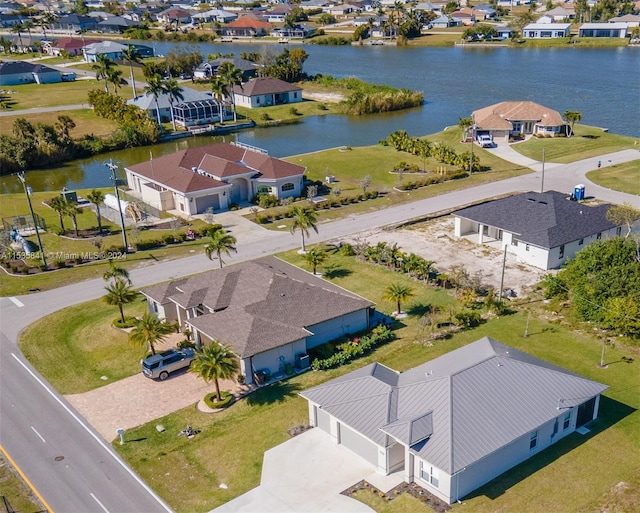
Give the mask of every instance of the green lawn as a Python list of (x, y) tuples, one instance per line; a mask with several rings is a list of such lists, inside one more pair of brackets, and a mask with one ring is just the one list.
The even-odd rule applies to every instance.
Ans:
[(604, 187), (615, 190), (640, 196), (640, 160), (637, 160), (618, 165), (604, 167), (587, 173), (586, 177), (593, 182)]
[(545, 150), (545, 158), (547, 162), (569, 163), (587, 158), (627, 149), (637, 149), (639, 141), (632, 137), (605, 132), (601, 128), (584, 125), (576, 125), (574, 129), (575, 135), (569, 138), (543, 138), (539, 139), (534, 137), (523, 143), (513, 144), (511, 147), (523, 155), (541, 161), (543, 149)]
[[(77, 126), (70, 131), (70, 135), (75, 138), (79, 138), (85, 135), (91, 134), (98, 137), (108, 137), (114, 132), (118, 125), (113, 121), (96, 116), (92, 109), (88, 108), (79, 110), (71, 110), (29, 114), (28, 121), (33, 125), (40, 123), (51, 125), (55, 125), (58, 121), (58, 117), (62, 115), (69, 116)], [(19, 118), (25, 118), (25, 112), (18, 110), (14, 110), (12, 116), (5, 116), (0, 124), (0, 134), (12, 135), (14, 121)]]

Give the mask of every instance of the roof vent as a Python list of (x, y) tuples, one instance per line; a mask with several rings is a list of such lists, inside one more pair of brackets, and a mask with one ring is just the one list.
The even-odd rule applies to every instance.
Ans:
[(526, 199), (530, 202), (535, 202), (535, 199), (531, 198)]
[(281, 293), (280, 296), (281, 297), (285, 297), (285, 293)]
[(198, 168), (196, 167), (192, 167), (191, 169), (194, 173), (198, 171)]
[(540, 204), (547, 205), (547, 202), (545, 201), (539, 201)]

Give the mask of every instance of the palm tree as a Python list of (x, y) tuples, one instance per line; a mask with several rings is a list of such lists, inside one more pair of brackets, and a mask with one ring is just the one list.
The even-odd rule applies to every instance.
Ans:
[(235, 123), (237, 120), (237, 115), (234, 95), (233, 92), (233, 86), (242, 84), (243, 72), (231, 62), (224, 62), (218, 67), (217, 74), (224, 79), (229, 89), (232, 102)]
[(63, 211), (63, 214), (71, 217), (74, 228), (74, 233), (76, 237), (79, 237), (78, 231), (77, 216), (82, 213), (82, 210), (78, 207), (76, 203), (65, 201), (65, 207)]
[(118, 306), (120, 312), (121, 322), (124, 323), (125, 319), (123, 309), (123, 305), (132, 303), (137, 298), (137, 292), (130, 287), (125, 281), (117, 279), (105, 287), (107, 294), (103, 297), (103, 301), (109, 305), (114, 306)]
[(115, 281), (122, 281), (129, 285), (132, 284), (129, 273), (125, 268), (120, 267), (115, 264), (112, 259), (109, 259), (109, 269), (103, 273), (103, 279), (107, 282), (112, 279)]
[(91, 68), (95, 73), (96, 80), (103, 80), (104, 84), (105, 92), (109, 92), (108, 88), (108, 84), (110, 73), (114, 66), (114, 61), (104, 54), (98, 54), (96, 62), (92, 66)]
[(212, 255), (215, 254), (219, 261), (220, 268), (223, 267), (222, 253), (229, 255), (233, 252), (237, 252), (235, 245), (237, 243), (237, 239), (233, 236), (229, 234), (224, 230), (218, 230), (211, 235), (211, 241), (205, 248), (205, 252), (208, 258), (212, 260)]
[(220, 117), (220, 123), (223, 124), (224, 122), (224, 105), (223, 101), (225, 96), (229, 96), (229, 92), (226, 81), (223, 77), (215, 76), (210, 79), (212, 93), (219, 105)]
[(109, 83), (113, 84), (114, 88), (114, 92), (117, 96), (119, 89), (123, 83), (122, 75), (122, 71), (117, 68), (113, 68), (108, 71), (108, 77), (107, 79)]
[(222, 401), (218, 379), (232, 379), (239, 369), (238, 359), (229, 346), (223, 345), (216, 341), (214, 341), (209, 345), (202, 346), (196, 349), (196, 356), (191, 365), (190, 371), (196, 374), (207, 382), (214, 381), (216, 392), (216, 398), (218, 402)]
[(182, 86), (181, 88), (176, 79), (171, 78), (164, 82), (165, 91), (168, 97), (170, 104), (171, 116), (172, 120), (173, 130), (176, 131), (176, 126), (174, 114), (173, 109), (173, 101), (180, 101), (184, 99)]
[(77, 126), (70, 116), (64, 115), (58, 115), (58, 123), (55, 123), (54, 127), (61, 141), (62, 142), (67, 144), (71, 142), (70, 131)]
[(144, 89), (145, 95), (149, 95), (153, 96), (156, 107), (157, 122), (161, 127), (162, 123), (160, 116), (158, 101), (158, 97), (164, 93), (165, 93), (165, 85), (162, 80), (162, 78), (159, 74), (155, 74), (147, 79), (147, 85)]
[(317, 266), (323, 264), (329, 257), (328, 253), (316, 247), (312, 247), (305, 255), (305, 260), (308, 264), (312, 266), (313, 274), (316, 276)]
[(135, 345), (147, 345), (153, 356), (156, 354), (155, 345), (164, 340), (167, 335), (175, 331), (175, 325), (169, 322), (165, 319), (161, 319), (155, 314), (145, 312), (142, 318), (137, 321), (135, 326), (129, 335), (129, 341)]
[(122, 51), (122, 59), (128, 63), (130, 68), (130, 75), (133, 92), (133, 97), (136, 98), (137, 96), (135, 80), (133, 68), (134, 63), (138, 64), (141, 63), (141, 55), (134, 46), (128, 45), (126, 50)]
[(301, 253), (306, 253), (305, 240), (305, 234), (308, 238), (310, 227), (318, 234), (317, 221), (317, 216), (315, 211), (304, 208), (300, 206), (295, 206), (290, 210), (293, 217), (293, 222), (290, 228), (291, 233), (294, 234), (296, 230), (300, 229), (302, 242)]
[(96, 206), (96, 212), (97, 220), (99, 231), (99, 233), (102, 233), (101, 217), (100, 206), (104, 202), (105, 196), (103, 192), (96, 189), (94, 189), (87, 195), (87, 199)]
[(67, 202), (63, 196), (59, 195), (49, 200), (49, 205), (59, 216), (59, 220), (61, 228), (61, 232), (63, 233), (65, 232), (64, 221), (64, 213), (66, 208)]
[(384, 292), (383, 299), (393, 302), (397, 302), (397, 311), (396, 315), (400, 315), (402, 313), (401, 306), (401, 302), (405, 301), (409, 298), (414, 296), (413, 289), (408, 285), (398, 282), (393, 283), (386, 288)]
[(21, 33), (24, 29), (24, 25), (20, 22), (17, 22), (12, 26), (11, 31), (13, 33), (17, 33), (20, 43), (20, 48), (22, 52), (24, 49), (23, 42), (21, 37)]
[(23, 29), (27, 31), (29, 36), (29, 42), (30, 46), (32, 44), (32, 40), (31, 29), (34, 28), (34, 24), (32, 20), (27, 20), (22, 23), (23, 27)]

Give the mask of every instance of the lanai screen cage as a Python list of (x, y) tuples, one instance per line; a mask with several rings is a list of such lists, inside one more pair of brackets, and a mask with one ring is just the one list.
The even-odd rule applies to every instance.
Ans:
[(174, 107), (174, 117), (177, 124), (187, 127), (195, 125), (213, 123), (220, 120), (220, 107), (217, 101), (213, 99), (181, 103)]
[[(14, 230), (22, 236), (27, 236), (35, 234), (35, 231), (33, 221), (31, 214), (27, 214), (2, 219), (3, 227), (4, 232), (12, 233)], [(35, 216), (39, 231), (46, 231), (47, 228), (45, 220), (41, 216), (36, 213)]]

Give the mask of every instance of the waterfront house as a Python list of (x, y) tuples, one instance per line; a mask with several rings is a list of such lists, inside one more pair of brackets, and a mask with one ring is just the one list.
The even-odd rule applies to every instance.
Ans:
[(270, 31), (273, 28), (271, 24), (267, 22), (250, 15), (246, 15), (232, 21), (222, 28), (222, 35), (229, 37), (259, 37), (266, 36)]
[(257, 64), (249, 60), (236, 57), (228, 58), (222, 57), (203, 63), (197, 67), (194, 73), (194, 78), (199, 79), (207, 79), (216, 75), (218, 67), (224, 63), (230, 63), (242, 71), (242, 77), (244, 82), (255, 76), (258, 68)]
[(585, 426), (598, 417), (600, 396), (608, 387), (484, 336), (479, 340), (402, 373), (376, 362), (300, 393), (308, 402), (310, 424), (325, 432), (327, 436), (370, 463), (372, 468), (383, 475), (402, 470), (407, 483), (415, 483), (451, 505), (489, 481), (575, 432), (587, 433)]
[(232, 91), (236, 105), (251, 108), (256, 108), (300, 102), (302, 101), (302, 89), (290, 83), (271, 77), (262, 77), (252, 79), (245, 83), (233, 86)]
[(131, 194), (160, 211), (174, 211), (178, 215), (186, 217), (207, 212), (228, 210), (231, 204), (246, 203), (259, 193), (271, 194), (280, 199), (288, 197), (299, 197), (302, 193), (305, 168), (267, 155), (264, 151), (244, 145), (225, 144), (219, 143), (196, 148), (191, 148), (126, 167), (125, 171)]
[(609, 23), (626, 23), (629, 29), (634, 28), (640, 26), (640, 15), (636, 14), (628, 14), (619, 16), (609, 19)]
[(71, 56), (77, 56), (82, 54), (82, 48), (87, 44), (80, 39), (69, 37), (63, 37), (53, 41), (47, 41), (43, 43), (43, 50), (50, 55), (56, 56), (60, 56), (63, 52), (67, 52)]
[(558, 268), (568, 260), (574, 258), (577, 252), (598, 240), (620, 236), (622, 228), (607, 220), (606, 213), (612, 205), (606, 204), (590, 205), (570, 200), (570, 193), (547, 191), (543, 193), (529, 192), (518, 194), (468, 207), (454, 212), (455, 221), (454, 236), (458, 238), (464, 237), (479, 244), (485, 244), (502, 250), (506, 247), (507, 253), (516, 257), (517, 261), (545, 270)]
[(287, 368), (308, 368), (308, 350), (342, 336), (368, 329), (373, 312), (373, 303), (274, 257), (265, 258), (227, 266), (222, 269), (146, 288), (141, 291), (147, 299), (149, 311), (190, 330), (197, 344), (223, 343), (229, 345), (239, 360), (240, 371), (248, 384), (266, 375), (282, 378)]
[[(143, 110), (148, 112), (150, 117), (157, 120), (159, 116), (162, 121), (165, 122), (172, 120), (171, 111), (173, 107), (176, 124), (187, 127), (197, 124), (205, 124), (220, 121), (220, 109), (222, 108), (212, 96), (211, 92), (204, 92), (181, 86), (181, 92), (183, 99), (179, 101), (174, 100), (172, 103), (168, 94), (164, 93), (158, 94), (157, 103), (152, 94), (142, 94), (132, 99), (127, 100), (127, 104), (134, 105)], [(188, 114), (184, 109), (195, 108), (195, 117)]]
[(539, 39), (558, 38), (569, 37), (571, 24), (569, 23), (533, 23), (523, 27), (522, 34), (525, 39)]
[(579, 37), (589, 37), (598, 38), (602, 37), (611, 38), (623, 38), (627, 37), (628, 28), (628, 24), (624, 22), (619, 22), (615, 23), (588, 23), (582, 24), (579, 28)]

